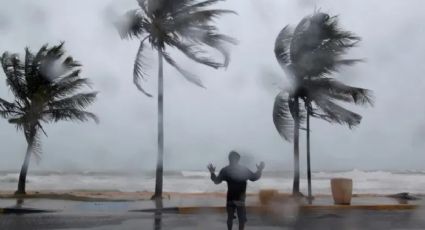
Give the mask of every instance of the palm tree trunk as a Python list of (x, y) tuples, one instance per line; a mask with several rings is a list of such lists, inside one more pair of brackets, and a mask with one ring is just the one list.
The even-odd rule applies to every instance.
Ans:
[(307, 116), (306, 120), (307, 124), (307, 170), (308, 188), (308, 199), (310, 205), (312, 202), (312, 196), (311, 177), (311, 173), (310, 154), (310, 113), (311, 112), (307, 111)]
[(156, 177), (155, 193), (152, 198), (156, 200), (158, 199), (162, 199), (163, 181), (163, 163), (164, 141), (164, 137), (163, 114), (163, 61), (163, 57), (161, 52), (159, 49), (158, 54), (159, 65), (158, 74), (158, 154), (157, 158)]
[(299, 185), (300, 183), (300, 176), (299, 155), (299, 129), (300, 125), (299, 112), (299, 99), (297, 96), (295, 99), (295, 111), (294, 138), (294, 172), (293, 191), (293, 195), (298, 196), (300, 193)]
[(160, 199), (156, 199), (155, 202), (155, 206), (156, 208), (154, 216), (154, 230), (161, 230), (162, 228), (162, 217), (163, 201)]
[(34, 134), (35, 134), (33, 130), (30, 133), (29, 139), (28, 137), (27, 140), (27, 148), (25, 157), (24, 162), (21, 168), (20, 175), (19, 174), (18, 188), (15, 194), (19, 195), (23, 195), (26, 194), (26, 189), (25, 191), (26, 183), (26, 179), (30, 161), (31, 157)]

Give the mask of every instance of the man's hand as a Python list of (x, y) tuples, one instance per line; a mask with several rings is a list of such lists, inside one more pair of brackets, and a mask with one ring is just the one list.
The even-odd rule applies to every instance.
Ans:
[(265, 167), (265, 163), (263, 162), (259, 163), (261, 164), (257, 164), (257, 169), (258, 171), (262, 171)]
[(215, 173), (215, 168), (216, 170), (215, 166), (210, 163), (207, 167), (210, 173)]

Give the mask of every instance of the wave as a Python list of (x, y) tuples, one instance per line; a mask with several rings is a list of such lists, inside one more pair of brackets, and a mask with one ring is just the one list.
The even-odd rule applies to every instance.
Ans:
[(195, 177), (204, 178), (208, 178), (210, 177), (210, 173), (205, 171), (182, 171), (181, 174), (183, 177)]
[(19, 174), (15, 174), (14, 172), (13, 174), (9, 173), (11, 174), (6, 174), (2, 176), (0, 176), (0, 183), (17, 183), (19, 178)]
[[(142, 191), (153, 191), (155, 186), (155, 177), (149, 173), (128, 174), (104, 173), (100, 174), (96, 173), (76, 174), (56, 173), (52, 172), (39, 175), (35, 173), (30, 173), (27, 178), (28, 184), (28, 190), (113, 190), (129, 192)], [(331, 172), (327, 171), (317, 172), (313, 173), (312, 181), (313, 189), (316, 194), (330, 194), (330, 179), (337, 177), (344, 177), (353, 179), (353, 192), (357, 194), (364, 194), (368, 193), (379, 194), (393, 194), (403, 192), (408, 192), (418, 194), (425, 194), (425, 174), (418, 172), (406, 172), (402, 173), (394, 171), (364, 171), (355, 169), (350, 171)], [(215, 185), (209, 178), (209, 173), (206, 171), (178, 171), (171, 173), (165, 173), (164, 178), (164, 191), (169, 192), (222, 192), (226, 191), (226, 184)], [(256, 192), (262, 189), (276, 189), (283, 192), (290, 192), (292, 188), (292, 172), (287, 172), (283, 173), (265, 172), (260, 180), (256, 182), (249, 182), (248, 192)], [(5, 174), (0, 174), (0, 190), (10, 191), (15, 189), (19, 178), (19, 173), (7, 173)], [(305, 175), (301, 175), (301, 190), (306, 191), (307, 183)]]
[(393, 176), (394, 173), (389, 171), (366, 171), (355, 169), (354, 169), (350, 171), (332, 172), (321, 172), (313, 173), (313, 176), (317, 179), (327, 179), (339, 177), (350, 178), (363, 179), (370, 179), (387, 178)]

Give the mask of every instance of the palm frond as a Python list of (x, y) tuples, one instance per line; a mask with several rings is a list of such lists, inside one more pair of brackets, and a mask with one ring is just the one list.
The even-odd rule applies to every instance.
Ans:
[(192, 43), (196, 45), (204, 44), (218, 51), (223, 55), (224, 59), (223, 66), (226, 67), (230, 64), (230, 53), (228, 47), (230, 45), (235, 45), (239, 43), (235, 38), (222, 34), (217, 33), (217, 28), (213, 26), (207, 25), (199, 25), (197, 26), (188, 26), (190, 27), (185, 26), (181, 29), (177, 30), (177, 32), (181, 39)]
[(291, 64), (290, 53), (290, 46), (292, 38), (293, 31), (292, 30), (289, 26), (285, 26), (280, 32), (275, 41), (275, 46), (274, 50), (276, 58), (281, 65), (285, 67)]
[(292, 141), (293, 138), (294, 122), (293, 118), (290, 111), (289, 99), (287, 94), (281, 92), (276, 96), (273, 109), (273, 121), (276, 128), (278, 132), (284, 139), (288, 141)]
[(45, 57), (45, 61), (56, 60), (60, 59), (65, 53), (64, 46), (65, 42), (60, 42), (60, 44), (55, 46), (50, 47), (52, 48), (47, 49), (47, 52)]
[(367, 89), (349, 86), (342, 83), (336, 80), (329, 78), (321, 78), (308, 81), (307, 86), (311, 92), (319, 92), (312, 94), (319, 95), (322, 93), (334, 99), (356, 104), (359, 105), (369, 105), (373, 106), (374, 102), (374, 99), (372, 91)]
[(73, 69), (77, 67), (81, 67), (82, 65), (78, 61), (74, 60), (74, 58), (70, 56), (69, 56), (63, 61), (62, 65), (66, 71), (72, 70)]
[(145, 90), (142, 86), (141, 80), (146, 80), (145, 77), (147, 74), (144, 69), (146, 69), (147, 65), (143, 60), (145, 57), (143, 53), (144, 47), (144, 42), (146, 38), (141, 41), (141, 42), (135, 59), (133, 71), (133, 82), (139, 91), (140, 91), (149, 97), (153, 96)]
[(285, 26), (280, 32), (275, 41), (275, 46), (274, 50), (275, 56), (278, 62), (281, 67), (285, 72), (288, 77), (292, 80), (295, 78), (294, 75), (295, 73), (293, 69), (293, 66), (290, 55), (291, 46), (291, 42), (293, 38), (293, 30), (289, 26)]
[(1, 98), (0, 99), (0, 108), (4, 109), (11, 110), (16, 108), (16, 105), (12, 103), (8, 102), (8, 101)]
[[(30, 82), (38, 81), (43, 82), (46, 84), (50, 84), (52, 82), (56, 82), (72, 73), (77, 70), (77, 68), (82, 66), (82, 64), (75, 60), (72, 56), (68, 56), (62, 60), (61, 56), (63, 56), (65, 52), (61, 46), (60, 51), (62, 53), (60, 58), (56, 56), (50, 57), (46, 56), (41, 63), (39, 67), (40, 69), (41, 75), (37, 75), (33, 76), (29, 75), (27, 81)], [(48, 49), (48, 53), (49, 51), (52, 49)], [(37, 83), (32, 83), (35, 84)]]
[(166, 62), (170, 64), (172, 66), (185, 77), (186, 80), (200, 87), (205, 88), (202, 83), (199, 77), (198, 76), (187, 71), (182, 68), (173, 60), (169, 54), (163, 51), (162, 50), (162, 54)]
[(171, 44), (181, 51), (183, 53), (189, 58), (196, 62), (206, 65), (213, 68), (217, 68), (224, 67), (224, 64), (217, 62), (211, 58), (203, 56), (200, 55), (206, 55), (206, 51), (205, 51), (198, 46), (193, 44), (187, 44), (181, 41), (176, 40), (171, 42)]
[(10, 54), (6, 52), (2, 54), (1, 62), (4, 72), (6, 76), (6, 83), (16, 99), (23, 103), (28, 104), (28, 99), (27, 101), (28, 96), (26, 92), (26, 87), (27, 87), (24, 76), (25, 76), (25, 66), (21, 62), (18, 54)]
[(48, 103), (49, 109), (59, 109), (74, 108), (82, 110), (83, 109), (87, 107), (95, 101), (97, 94), (97, 92), (93, 92), (89, 93), (81, 93), (65, 98)]
[(51, 98), (51, 100), (61, 99), (64, 97), (66, 97), (75, 93), (79, 90), (85, 87), (89, 87), (91, 86), (91, 82), (86, 78), (81, 78), (80, 76), (81, 70), (77, 69), (73, 71), (59, 77), (52, 82), (51, 81), (51, 86), (49, 86), (49, 94)]
[(323, 110), (324, 116), (322, 118), (331, 123), (345, 124), (349, 126), (349, 128), (351, 128), (360, 124), (362, 117), (358, 114), (348, 110), (338, 105), (331, 100), (333, 99), (322, 97), (316, 97), (314, 101), (315, 103), (322, 112)]
[(231, 10), (216, 9), (212, 9), (210, 10), (202, 10), (189, 13), (185, 12), (175, 15), (173, 22), (174, 26), (181, 27), (188, 27), (194, 25), (207, 25), (220, 16), (226, 14), (236, 14), (236, 12)]
[(342, 55), (346, 53), (348, 49), (354, 47), (358, 42), (361, 39), (350, 32), (341, 30), (338, 25), (337, 17), (331, 17), (327, 14), (321, 13), (319, 12), (305, 18), (299, 23), (294, 32), (293, 38), (291, 42), (290, 53), (291, 60), (294, 64), (294, 68), (298, 76), (310, 76), (308, 77), (322, 76), (337, 71), (339, 66), (344, 65), (350, 65), (360, 61), (357, 59), (342, 59)]
[(305, 54), (294, 66), (298, 75), (313, 77), (319, 77), (328, 75), (338, 71), (342, 66), (349, 65), (353, 65), (359, 62), (362, 62), (362, 59), (346, 59), (340, 60), (340, 54), (335, 53), (335, 49), (327, 47), (322, 47), (309, 54)]
[(332, 16), (332, 17), (324, 13), (319, 13), (313, 14), (312, 19), (313, 23), (320, 26), (323, 36), (327, 37), (333, 40), (340, 41), (350, 46), (357, 43), (357, 42), (361, 40), (361, 38), (353, 33), (349, 31), (346, 31), (340, 28), (339, 24), (339, 20), (338, 16)]
[[(305, 45), (306, 47), (306, 40), (310, 37), (305, 35), (308, 31), (309, 21), (309, 17), (307, 16), (302, 19), (295, 28), (292, 34), (292, 37), (290, 45), (290, 58), (293, 63), (295, 63), (299, 60), (299, 56), (303, 54), (302, 50)], [(313, 39), (315, 38), (311, 38), (309, 39)]]
[[(210, 23), (216, 18), (224, 14), (236, 14), (236, 12), (229, 10), (214, 9), (210, 10), (202, 10), (194, 11), (191, 13), (180, 13), (174, 18), (173, 22), (169, 24), (166, 28), (171, 31), (175, 31), (181, 38), (180, 40), (192, 41), (194, 44), (192, 45), (204, 44), (220, 52), (224, 57), (224, 67), (227, 67), (230, 61), (230, 54), (228, 50), (228, 45), (232, 44), (235, 45), (239, 42), (237, 40), (229, 36), (218, 33), (218, 29)], [(212, 4), (217, 1), (208, 1), (204, 4)]]
[(47, 137), (48, 137), (47, 133), (44, 128), (40, 122), (37, 122), (36, 127), (43, 132), (43, 134)]
[(232, 44), (234, 45), (239, 44), (237, 40), (229, 36), (212, 32), (207, 32), (204, 36), (201, 41), (203, 43), (218, 51), (223, 55), (224, 59), (223, 65), (226, 69), (227, 68), (229, 64), (231, 59), (229, 50), (228, 49), (228, 44)]
[[(218, 28), (212, 24), (216, 18), (224, 14), (235, 13), (235, 11), (219, 9), (208, 9), (207, 7), (222, 0), (138, 0), (138, 4), (141, 9), (129, 11), (123, 18), (116, 23), (119, 33), (122, 38), (141, 38), (145, 33), (153, 49), (164, 53), (164, 59), (186, 78), (190, 82), (203, 87), (199, 77), (181, 68), (172, 58), (168, 53), (164, 52), (167, 47), (173, 47), (178, 49), (190, 59), (201, 64), (214, 68), (227, 67), (230, 61), (230, 54), (228, 50), (228, 45), (238, 43), (234, 38), (218, 33)], [(134, 65), (133, 81), (139, 90), (150, 96), (141, 86), (141, 80), (143, 80), (145, 75), (145, 67), (140, 54), (144, 48), (140, 46)], [(224, 59), (222, 63), (207, 55), (208, 51), (201, 48), (204, 45), (208, 46), (223, 55)]]
[(1, 106), (0, 107), (0, 117), (1, 117), (5, 119), (9, 119), (13, 116), (13, 112), (11, 110), (4, 108)]
[(46, 56), (48, 49), (48, 44), (44, 44), (39, 50), (35, 56), (33, 62), (34, 65), (32, 66), (35, 68), (39, 66), (41, 62)]
[(34, 68), (34, 63), (35, 55), (31, 53), (31, 52), (27, 46), (25, 49), (25, 76), (34, 74), (33, 73)]
[(301, 59), (306, 53), (310, 53), (315, 50), (321, 47), (329, 47), (328, 51), (334, 49), (335, 53), (343, 52), (348, 48), (352, 47), (361, 39), (348, 31), (341, 30), (339, 27), (337, 17), (330, 17), (328, 14), (317, 12), (312, 15), (306, 17), (302, 19), (295, 29), (294, 34), (294, 38), (291, 42), (291, 59), (295, 62)]
[(74, 108), (66, 108), (64, 109), (51, 109), (44, 112), (45, 116), (47, 120), (55, 122), (62, 121), (78, 121), (85, 122), (91, 120), (95, 121), (98, 124), (99, 120), (97, 116), (93, 113)]
[(24, 130), (27, 125), (28, 121), (27, 117), (24, 113), (24, 115), (10, 118), (9, 120), (8, 118), (8, 122), (11, 124), (14, 124), (16, 126), (17, 130)]
[(6, 119), (9, 119), (16, 115), (21, 115), (22, 113), (17, 105), (13, 103), (11, 103), (1, 98), (0, 99), (0, 117), (2, 117)]
[(76, 69), (72, 71), (67, 73), (68, 74), (63, 75), (58, 78), (56, 78), (53, 82), (53, 84), (58, 85), (60, 85), (80, 79), (81, 69)]
[(148, 10), (148, 6), (149, 0), (137, 0), (138, 2), (138, 4), (140, 7), (144, 12), (144, 13), (148, 15), (149, 14)]
[(65, 57), (65, 51), (64, 47), (65, 43), (62, 42), (55, 46), (47, 47), (43, 46), (35, 57), (33, 63), (33, 67), (30, 73), (25, 75), (25, 77), (28, 89), (27, 90), (29, 95), (37, 94), (45, 88), (49, 89), (52, 85), (59, 81), (63, 76), (68, 74), (74, 70), (77, 67), (81, 66), (81, 64), (74, 60), (71, 56)]
[(225, 1), (223, 0), (206, 0), (208, 1), (203, 1), (195, 4), (184, 7), (178, 10), (173, 14), (175, 15), (191, 13), (198, 11), (199, 11), (199, 9), (215, 4), (220, 1)]
[(122, 39), (130, 39), (134, 37), (137, 38), (141, 37), (145, 32), (146, 30), (144, 26), (144, 21), (145, 19), (139, 10), (130, 10), (117, 21), (114, 24), (118, 31)]
[(162, 16), (173, 15), (171, 14), (181, 9), (187, 7), (196, 3), (198, 1), (196, 0), (148, 0), (148, 12), (156, 16)]

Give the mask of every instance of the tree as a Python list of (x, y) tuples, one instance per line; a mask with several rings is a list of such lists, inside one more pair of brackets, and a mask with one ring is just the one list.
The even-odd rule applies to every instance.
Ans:
[(309, 190), (309, 197), (311, 197), (310, 143), (310, 116), (325, 120), (331, 123), (344, 124), (351, 128), (360, 124), (362, 116), (341, 106), (336, 102), (352, 103), (359, 105), (373, 105), (372, 91), (365, 89), (346, 85), (331, 77), (341, 66), (354, 64), (362, 60), (356, 59), (344, 59), (344, 55), (350, 48), (355, 47), (360, 39), (352, 33), (339, 28), (337, 17), (331, 17), (327, 14), (316, 12), (314, 14), (306, 17), (300, 22), (294, 30), (287, 26), (282, 29), (276, 40), (274, 52), (277, 60), (291, 81), (291, 86), (278, 94), (275, 100), (273, 112), (273, 120), (278, 132), (285, 140), (294, 142), (294, 174), (293, 195), (300, 194), (299, 187), (299, 131), (302, 124), (307, 123), (307, 150)]
[(60, 43), (59, 45), (50, 47), (43, 45), (35, 55), (27, 47), (25, 50), (25, 58), (22, 63), (18, 54), (12, 54), (5, 52), (0, 59), (1, 64), (6, 77), (6, 83), (14, 97), (14, 101), (10, 102), (0, 98), (0, 116), (6, 119), (18, 129), (24, 133), (27, 144), (25, 159), (20, 172), (18, 187), (16, 194), (25, 194), (26, 177), (32, 153), (39, 157), (41, 153), (40, 134), (43, 133), (48, 136), (43, 128), (43, 123), (54, 123), (62, 120), (69, 121), (79, 121), (83, 122), (91, 119), (97, 122), (98, 120), (95, 114), (85, 111), (85, 108), (94, 102), (96, 97), (97, 92), (80, 93), (80, 89), (85, 86), (89, 86), (88, 79), (80, 77), (81, 65), (70, 56), (65, 57), (64, 43)]
[[(180, 51), (190, 59), (198, 63), (214, 68), (228, 67), (230, 57), (227, 48), (227, 44), (236, 44), (236, 39), (219, 33), (217, 27), (213, 25), (214, 19), (223, 14), (234, 13), (234, 11), (218, 9), (209, 9), (205, 8), (222, 0), (205, 0), (200, 2), (196, 0), (138, 0), (140, 9), (128, 11), (116, 24), (120, 34), (123, 39), (128, 39), (135, 38), (140, 39), (140, 44), (134, 64), (133, 81), (137, 88), (150, 98), (152, 95), (146, 91), (142, 85), (141, 81), (146, 79), (146, 67), (144, 59), (144, 51), (146, 48), (146, 40), (150, 43), (152, 49), (157, 50), (159, 63), (158, 72), (158, 157), (156, 169), (156, 178), (155, 193), (151, 199), (162, 199), (163, 173), (164, 138), (163, 115), (164, 83), (163, 74), (163, 59), (172, 66), (190, 82), (202, 87), (202, 83), (198, 77), (192, 73), (180, 67), (174, 59), (168, 54), (168, 49), (174, 48)], [(211, 57), (207, 56), (209, 50), (207, 48), (218, 51), (225, 57), (223, 62), (218, 61)]]

